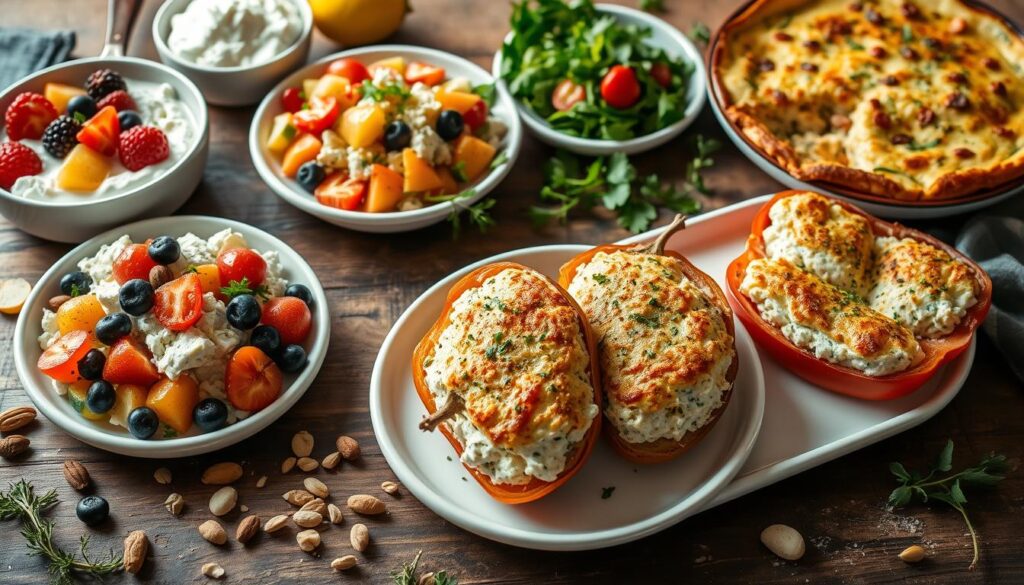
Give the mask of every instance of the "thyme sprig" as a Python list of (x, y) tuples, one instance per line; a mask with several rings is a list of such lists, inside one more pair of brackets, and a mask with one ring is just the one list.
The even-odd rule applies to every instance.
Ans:
[(111, 550), (106, 557), (96, 560), (91, 559), (87, 552), (89, 537), (84, 535), (81, 538), (78, 553), (68, 552), (55, 545), (53, 541), (54, 522), (42, 518), (42, 514), (57, 503), (57, 495), (55, 490), (50, 490), (40, 497), (35, 494), (32, 484), (23, 480), (11, 485), (7, 493), (0, 492), (0, 520), (20, 519), (22, 526), (21, 533), (26, 540), (30, 554), (46, 558), (50, 563), (48, 569), (53, 585), (71, 585), (76, 574), (84, 574), (96, 577), (101, 577), (120, 571), (123, 566), (122, 557)]

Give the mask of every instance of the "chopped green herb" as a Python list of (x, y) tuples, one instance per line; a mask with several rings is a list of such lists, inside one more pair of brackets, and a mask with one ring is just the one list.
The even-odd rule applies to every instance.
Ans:
[(615, 486), (610, 486), (608, 487), (602, 487), (602, 491), (601, 498), (604, 499), (609, 499), (612, 495), (615, 490)]
[(230, 299), (240, 295), (253, 295), (265, 300), (269, 299), (270, 295), (269, 291), (265, 285), (252, 286), (246, 277), (243, 277), (241, 281), (232, 280), (225, 286), (220, 289), (221, 294)]
[(602, 285), (606, 284), (610, 281), (606, 275), (600, 273), (596, 273), (592, 275), (593, 280)]
[(711, 33), (707, 25), (699, 21), (695, 21), (691, 27), (689, 34), (689, 37), (694, 41), (706, 45), (710, 42)]

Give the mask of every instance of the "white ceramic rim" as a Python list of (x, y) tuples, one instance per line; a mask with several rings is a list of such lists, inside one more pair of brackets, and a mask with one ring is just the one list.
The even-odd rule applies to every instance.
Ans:
[[(523, 248), (496, 255), (471, 264), (447, 276), (421, 294), (404, 312), (389, 332), (380, 349), (372, 371), (369, 397), (371, 421), (378, 444), (389, 465), (409, 491), (425, 505), (440, 516), (466, 530), (494, 541), (533, 549), (566, 551), (596, 549), (634, 541), (665, 529), (698, 512), (729, 484), (743, 466), (757, 439), (764, 413), (766, 391), (763, 368), (759, 359), (745, 361), (743, 367), (751, 370), (760, 387), (745, 397), (751, 403), (740, 419), (741, 434), (732, 439), (727, 461), (696, 489), (683, 497), (682, 501), (671, 508), (644, 520), (621, 527), (580, 534), (552, 534), (502, 526), (498, 527), (481, 520), (471, 512), (450, 503), (448, 499), (437, 495), (428, 487), (404, 463), (390, 437), (383, 430), (382, 356), (387, 354), (404, 325), (428, 298), (449, 287), (460, 277), (481, 266), (495, 262), (515, 259), (523, 254), (547, 250), (554, 250), (578, 253), (592, 248), (584, 245), (562, 244)], [(751, 355), (758, 357), (757, 347), (741, 323), (736, 322), (736, 339), (747, 346)]]
[(20, 205), (45, 208), (55, 207), (64, 209), (71, 208), (83, 208), (107, 203), (141, 193), (159, 182), (167, 180), (185, 164), (200, 152), (202, 144), (208, 140), (209, 130), (208, 112), (205, 100), (196, 85), (184, 75), (164, 64), (149, 60), (126, 56), (110, 57), (99, 56), (73, 60), (54, 65), (21, 79), (0, 92), (0, 98), (4, 97), (16, 86), (30, 82), (65, 67), (88, 63), (101, 63), (115, 67), (117, 62), (130, 62), (134, 65), (151, 68), (158, 72), (176, 79), (192, 92), (194, 97), (200, 105), (200, 111), (189, 110), (195, 116), (197, 135), (194, 142), (183, 156), (162, 175), (125, 191), (112, 196), (78, 202), (63, 202), (40, 200), (15, 196), (7, 190), (0, 188), (0, 196)]
[[(690, 40), (672, 25), (657, 17), (640, 10), (612, 4), (595, 4), (598, 11), (617, 15), (628, 15), (644, 22), (650, 27), (659, 29), (675, 41), (683, 54), (694, 66), (687, 90), (689, 101), (684, 112), (684, 117), (671, 125), (649, 134), (622, 141), (584, 138), (568, 135), (555, 130), (529, 107), (513, 97), (512, 101), (524, 122), (532, 131), (570, 150), (576, 149), (593, 151), (602, 150), (610, 153), (620, 149), (635, 152), (659, 146), (685, 130), (696, 118), (704, 106), (707, 95), (706, 73), (703, 54)], [(511, 97), (506, 84), (500, 75), (503, 48), (499, 48), (494, 55), (491, 72), (498, 86)], [(502, 46), (513, 35), (510, 31), (503, 39)]]
[[(226, 447), (245, 439), (268, 426), (289, 410), (305, 393), (316, 377), (326, 357), (330, 338), (331, 321), (325, 292), (314, 271), (295, 250), (276, 237), (258, 228), (234, 220), (197, 215), (193, 216), (169, 216), (142, 220), (101, 233), (69, 251), (40, 277), (25, 302), (15, 328), (13, 345), (18, 376), (29, 397), (46, 418), (72, 436), (90, 445), (112, 452), (150, 458), (167, 458), (194, 455)], [(307, 366), (270, 406), (241, 421), (210, 433), (170, 439), (148, 440), (136, 439), (129, 434), (115, 435), (95, 428), (83, 418), (74, 416), (40, 397), (44, 393), (54, 393), (52, 387), (37, 387), (29, 373), (41, 352), (35, 342), (27, 345), (25, 338), (28, 319), (40, 318), (29, 309), (44, 295), (52, 295), (59, 277), (58, 266), (70, 259), (81, 259), (87, 250), (112, 241), (129, 231), (147, 231), (153, 233), (174, 233), (173, 225), (185, 221), (205, 223), (215, 232), (228, 227), (246, 236), (255, 233), (271, 242), (275, 251), (289, 250), (301, 261), (298, 265), (288, 267), (292, 275), (300, 277), (314, 295), (313, 316), (318, 334), (310, 343)]]
[(151, 27), (151, 34), (161, 59), (166, 59), (181, 67), (207, 73), (233, 73), (250, 72), (276, 64), (287, 59), (300, 49), (304, 41), (311, 36), (314, 23), (312, 10), (307, 2), (302, 0), (291, 0), (302, 15), (303, 27), (301, 32), (293, 43), (268, 61), (246, 66), (212, 67), (191, 62), (180, 58), (167, 44), (166, 39), (158, 32), (164, 22), (168, 20), (168, 31), (170, 31), (170, 18), (180, 13), (170, 14), (170, 6), (174, 0), (165, 0), (161, 5), (154, 18)]
[(261, 120), (270, 107), (290, 84), (289, 79), (321, 69), (324, 64), (344, 57), (356, 57), (369, 53), (392, 53), (396, 56), (411, 57), (422, 60), (442, 58), (457, 61), (466, 68), (475, 70), (482, 77), (490, 78), (497, 89), (497, 98), (509, 115), (500, 118), (509, 127), (502, 152), (506, 154), (507, 160), (470, 187), (476, 191), (474, 196), (465, 200), (463, 205), (469, 205), (479, 200), (496, 187), (508, 174), (518, 158), (522, 140), (522, 130), (513, 99), (483, 68), (459, 56), (439, 50), (405, 45), (389, 44), (369, 46), (346, 50), (326, 56), (293, 72), (272, 89), (259, 105), (253, 117), (249, 133), (249, 145), (250, 155), (258, 174), (271, 189), (289, 203), (312, 215), (328, 217), (354, 224), (377, 225), (399, 225), (429, 218), (441, 219), (451, 211), (450, 203), (442, 202), (414, 210), (373, 213), (337, 209), (320, 204), (308, 193), (279, 177), (264, 159), (259, 133)]

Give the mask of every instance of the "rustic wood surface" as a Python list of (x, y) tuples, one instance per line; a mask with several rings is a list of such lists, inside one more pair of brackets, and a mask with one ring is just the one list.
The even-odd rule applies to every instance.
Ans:
[[(969, 464), (991, 450), (1003, 451), (1017, 467), (1024, 449), (1024, 395), (990, 342), (981, 336), (976, 363), (964, 390), (942, 413), (920, 427), (688, 520), (653, 537), (608, 550), (576, 553), (535, 552), (489, 542), (452, 526), (407, 495), (388, 501), (392, 514), (385, 520), (367, 520), (374, 541), (357, 570), (340, 577), (331, 574), (330, 559), (350, 552), (346, 529), (355, 521), (349, 512), (344, 528), (327, 531), (322, 559), (298, 551), (291, 531), (244, 546), (213, 547), (200, 539), (194, 527), (209, 517), (205, 503), (214, 489), (198, 482), (204, 466), (223, 459), (244, 462), (247, 474), (240, 484), (241, 502), (266, 518), (287, 509), (279, 494), (298, 485), (300, 475), (279, 475), (293, 432), (307, 428), (317, 439), (316, 455), (325, 456), (338, 433), (349, 433), (363, 443), (363, 462), (318, 475), (339, 493), (380, 493), (379, 484), (392, 476), (374, 440), (366, 402), (370, 371), (380, 343), (402, 310), (431, 284), (459, 267), (495, 253), (533, 244), (605, 242), (628, 235), (607, 218), (587, 216), (542, 232), (531, 229), (525, 211), (535, 198), (542, 180), (537, 170), (551, 151), (527, 137), (517, 166), (497, 192), (497, 228), (487, 236), (469, 233), (453, 243), (446, 225), (402, 235), (367, 235), (329, 226), (283, 203), (256, 177), (245, 142), (252, 109), (211, 109), (211, 154), (202, 185), (180, 212), (232, 217), (269, 231), (295, 247), (317, 271), (327, 291), (333, 326), (330, 354), (313, 387), (289, 413), (257, 436), (214, 455), (165, 462), (175, 475), (172, 486), (157, 486), (151, 474), (164, 463), (117, 456), (83, 445), (42, 419), (27, 430), (33, 450), (17, 462), (0, 462), (0, 485), (25, 477), (41, 489), (56, 488), (63, 502), (53, 511), (61, 544), (72, 545), (84, 531), (93, 535), (93, 547), (118, 546), (128, 530), (144, 529), (153, 541), (152, 553), (139, 580), (154, 583), (198, 583), (202, 563), (216, 561), (225, 567), (230, 582), (307, 583), (322, 579), (381, 583), (391, 569), (424, 550), (424, 570), (449, 569), (465, 584), (474, 583), (1020, 583), (1024, 582), (1024, 475), (1016, 471), (996, 490), (968, 492), (969, 508), (982, 539), (982, 562), (972, 573), (966, 570), (971, 554), (961, 517), (949, 508), (917, 506), (891, 514), (883, 506), (893, 483), (886, 464), (897, 459), (919, 467), (930, 463), (948, 436), (957, 441), (957, 464)], [(415, 9), (393, 41), (441, 48), (467, 57), (486, 67), (507, 28), (508, 6), (496, 0), (413, 0)], [(100, 0), (2, 0), (2, 25), (75, 29), (79, 39), (76, 56), (96, 55), (101, 47), (105, 4)], [(716, 194), (706, 202), (707, 209), (775, 190), (780, 187), (727, 145), (707, 175)], [(33, 281), (70, 247), (33, 239), (0, 219), (0, 277), (21, 276)], [(91, 472), (98, 493), (112, 502), (113, 518), (99, 529), (89, 531), (73, 517), (76, 495), (61, 477), (61, 462), (68, 457), (81, 460)], [(0, 524), (0, 583), (46, 583), (45, 564), (28, 555), (13, 523)], [(775, 521), (794, 525), (808, 538), (808, 555), (798, 563), (781, 563), (758, 543), (759, 530)], [(0, 410), (29, 403), (17, 379), (10, 350), (15, 320), (0, 318)], [(686, 32), (696, 20), (716, 27), (737, 1), (668, 1), (667, 19)], [(678, 181), (687, 151), (683, 138), (637, 160), (641, 168)], [(156, 59), (148, 27), (160, 1), (147, 0), (130, 41), (129, 54)], [(895, 554), (914, 542), (928, 547), (929, 559), (915, 567), (902, 564)], [(172, 518), (161, 505), (171, 490), (183, 494), (188, 504), (182, 518)], [(726, 140), (707, 108), (688, 135), (700, 132)], [(1023, 22), (1024, 6), (1015, 0), (992, 1)], [(337, 50), (329, 42), (317, 37), (312, 58)], [(225, 519), (231, 534), (239, 518), (237, 510)], [(254, 488), (257, 476), (271, 477), (264, 490)], [(133, 581), (118, 575), (111, 582)]]

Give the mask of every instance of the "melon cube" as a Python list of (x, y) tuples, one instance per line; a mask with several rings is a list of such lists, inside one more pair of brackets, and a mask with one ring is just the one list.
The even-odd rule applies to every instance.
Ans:
[(274, 117), (272, 127), (267, 140), (267, 148), (273, 153), (277, 155), (284, 153), (295, 137), (297, 131), (292, 124), (292, 113), (285, 112)]
[(471, 135), (464, 135), (457, 140), (454, 156), (454, 165), (462, 165), (462, 171), (468, 181), (472, 181), (479, 177), (487, 168), (495, 156), (496, 149), (487, 142)]
[(346, 143), (353, 147), (364, 148), (380, 140), (383, 136), (386, 120), (384, 112), (377, 104), (367, 103), (350, 108), (342, 114), (341, 134)]
[(403, 195), (403, 175), (379, 164), (374, 164), (371, 168), (370, 184), (366, 202), (366, 212), (384, 212), (393, 211)]
[(445, 184), (429, 163), (416, 155), (413, 149), (405, 148), (402, 153), (403, 158), (404, 176), (403, 191), (408, 192), (415, 192), (428, 191), (440, 188)]

